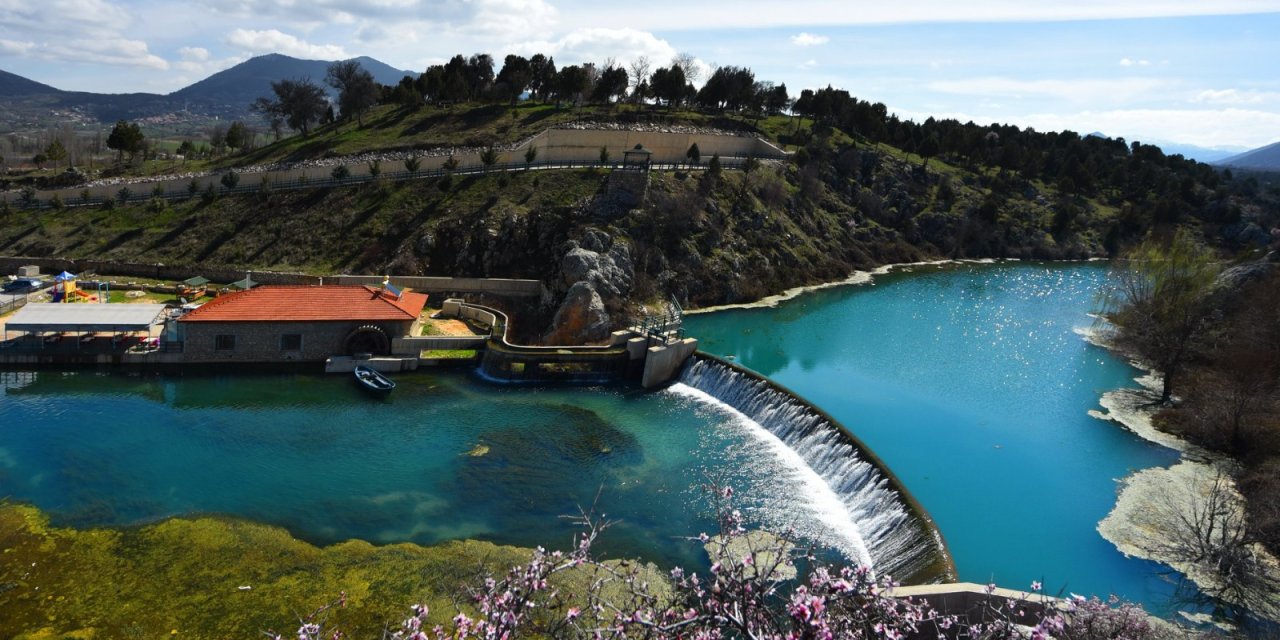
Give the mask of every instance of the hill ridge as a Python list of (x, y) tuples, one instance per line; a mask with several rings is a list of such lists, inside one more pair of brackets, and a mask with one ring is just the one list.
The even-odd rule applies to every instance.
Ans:
[(1280, 141), (1222, 159), (1212, 163), (1218, 166), (1269, 171), (1280, 171)]

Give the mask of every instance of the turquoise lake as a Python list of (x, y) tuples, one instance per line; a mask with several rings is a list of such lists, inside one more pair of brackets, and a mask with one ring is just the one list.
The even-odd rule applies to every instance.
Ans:
[(759, 428), (729, 409), (678, 390), (652, 392), (615, 388), (503, 387), (458, 372), (398, 374), (398, 389), (386, 401), (366, 396), (347, 375), (158, 376), (46, 371), (0, 373), (0, 496), (33, 503), (51, 514), (55, 523), (74, 526), (133, 525), (179, 514), (227, 514), (283, 526), (295, 535), (318, 544), (357, 538), (382, 543), (409, 541), (425, 544), (468, 537), (524, 546), (567, 547), (575, 530), (565, 518), (593, 505), (615, 523), (598, 548), (607, 555), (645, 558), (670, 565), (705, 566), (705, 553), (687, 538), (715, 530), (704, 487), (711, 481), (736, 487), (752, 519), (779, 529), (794, 524), (809, 541), (834, 551), (849, 546), (837, 527), (825, 524), (814, 481)]
[(949, 545), (962, 580), (1020, 588), (1040, 579), (1049, 593), (1116, 594), (1167, 614), (1173, 586), (1160, 564), (1123, 557), (1095, 528), (1115, 504), (1118, 480), (1139, 469), (1173, 464), (1177, 452), (1147, 442), (1116, 425), (1087, 416), (1104, 391), (1133, 385), (1139, 370), (1082, 339), (1107, 272), (1101, 264), (923, 265), (875, 278), (872, 284), (837, 287), (804, 294), (777, 307), (726, 311), (687, 318), (686, 327), (705, 351), (726, 356), (776, 380), (831, 413), (881, 457), (936, 520)]
[[(602, 552), (694, 567), (706, 562), (699, 546), (685, 539), (715, 527), (701, 487), (710, 481), (733, 485), (750, 519), (769, 527), (795, 526), (803, 538), (831, 551), (849, 553), (849, 533), (832, 516), (828, 491), (754, 423), (682, 385), (652, 393), (620, 388), (503, 387), (457, 372), (399, 374), (399, 387), (386, 402), (367, 397), (345, 375), (146, 375), (0, 371), (0, 496), (34, 503), (68, 526), (133, 525), (176, 515), (217, 512), (278, 525), (309, 541), (436, 542), (464, 537), (555, 548), (569, 545), (573, 527), (562, 517), (594, 503), (617, 524), (605, 537)], [(1080, 338), (1106, 270), (1098, 265), (1018, 265), (929, 267), (877, 277), (874, 284), (825, 289), (770, 308), (690, 316), (686, 326), (708, 352), (725, 355), (792, 388), (845, 424), (877, 453), (937, 520), (965, 580), (1020, 588), (1042, 579), (1048, 591), (1123, 595), (1162, 613), (1173, 588), (1155, 563), (1126, 559), (1094, 531), (1115, 501), (1117, 481), (1137, 469), (1173, 463), (1177, 455), (1087, 414), (1105, 390), (1132, 385), (1136, 370)]]

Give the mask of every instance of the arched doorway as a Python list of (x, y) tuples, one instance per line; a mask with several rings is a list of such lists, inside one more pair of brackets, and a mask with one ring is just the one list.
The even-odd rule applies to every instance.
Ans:
[(347, 335), (344, 341), (345, 352), (349, 355), (364, 353), (376, 355), (386, 355), (390, 353), (391, 342), (389, 337), (383, 329), (374, 325), (364, 325), (355, 329)]

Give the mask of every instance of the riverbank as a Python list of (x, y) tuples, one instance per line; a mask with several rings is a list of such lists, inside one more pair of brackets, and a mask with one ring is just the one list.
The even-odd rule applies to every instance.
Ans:
[[(745, 309), (775, 308), (782, 303), (796, 298), (804, 294), (839, 287), (856, 285), (873, 284), (874, 277), (885, 275), (899, 269), (908, 270), (914, 267), (971, 264), (994, 264), (1001, 261), (994, 259), (974, 259), (972, 260), (938, 260), (887, 264), (870, 270), (861, 270), (855, 271), (845, 279), (811, 285), (789, 288), (778, 294), (766, 296), (754, 302), (712, 306), (703, 308), (684, 310), (685, 315), (707, 314), (722, 311)], [(1016, 262), (1016, 258), (1003, 261)]]
[[(1246, 586), (1230, 590), (1211, 559), (1193, 561), (1188, 537), (1235, 535), (1246, 523), (1246, 504), (1234, 480), (1238, 467), (1231, 458), (1205, 449), (1155, 427), (1153, 420), (1160, 396), (1161, 376), (1147, 366), (1116, 350), (1095, 330), (1084, 335), (1085, 340), (1129, 358), (1134, 366), (1147, 372), (1135, 379), (1141, 387), (1106, 391), (1099, 402), (1104, 411), (1090, 410), (1090, 416), (1116, 424), (1153, 443), (1178, 451), (1182, 460), (1167, 468), (1143, 469), (1122, 480), (1115, 508), (1098, 525), (1098, 532), (1124, 554), (1165, 564), (1187, 577), (1198, 589), (1273, 622), (1280, 622), (1280, 593)], [(1280, 580), (1280, 562), (1261, 545), (1253, 542), (1244, 551), (1253, 555), (1265, 580), (1277, 585)], [(1203, 524), (1200, 516), (1212, 511), (1226, 524)]]

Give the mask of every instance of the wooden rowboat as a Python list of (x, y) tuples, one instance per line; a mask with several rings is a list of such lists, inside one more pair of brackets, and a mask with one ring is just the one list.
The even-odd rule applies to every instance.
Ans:
[(365, 390), (378, 395), (387, 395), (395, 388), (396, 383), (378, 371), (365, 365), (357, 365), (354, 370), (354, 375), (356, 380)]

